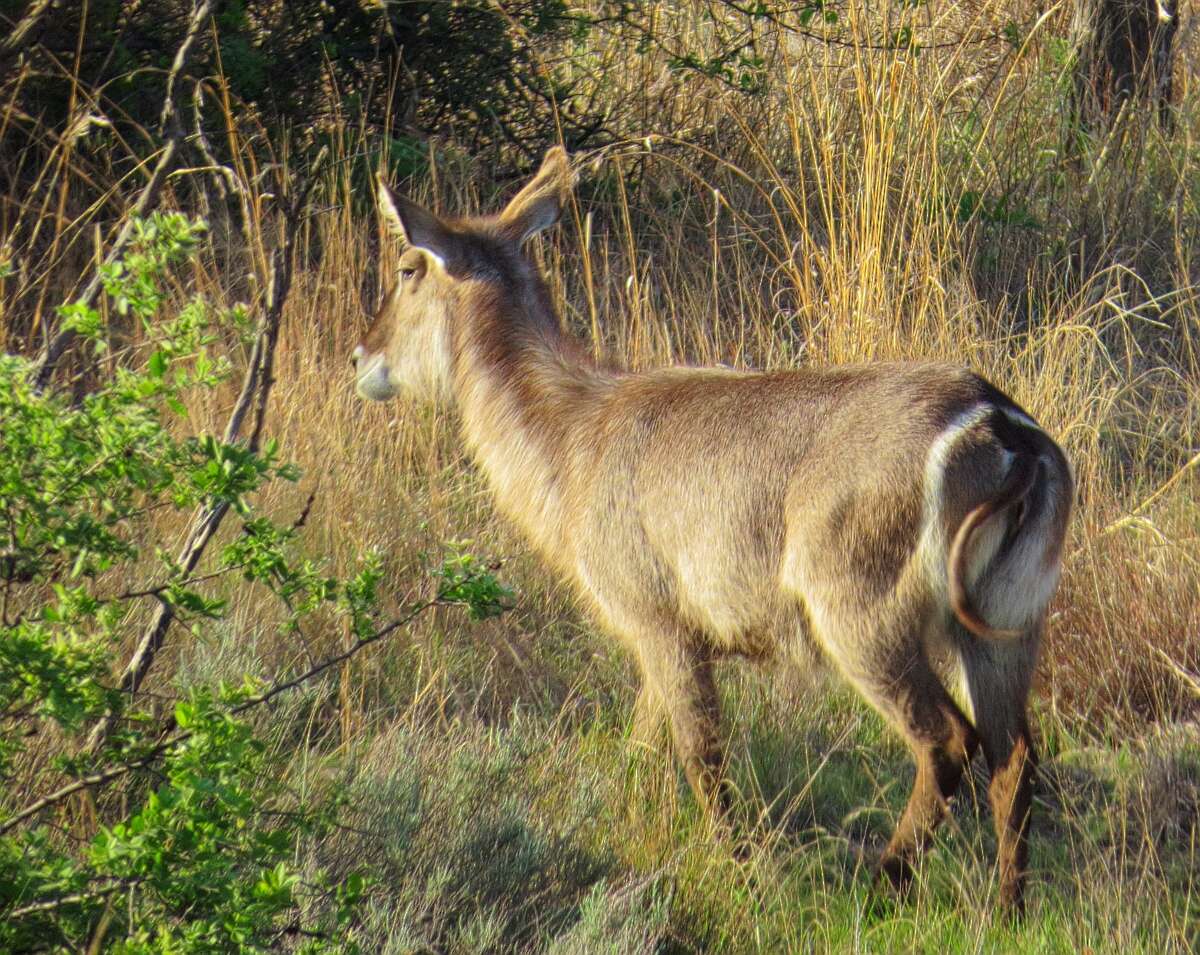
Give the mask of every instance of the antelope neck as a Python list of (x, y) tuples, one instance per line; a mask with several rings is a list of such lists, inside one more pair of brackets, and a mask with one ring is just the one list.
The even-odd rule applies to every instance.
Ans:
[(541, 278), (530, 275), (513, 284), (475, 283), (461, 297), (453, 340), (453, 389), (467, 446), (488, 480), (502, 511), (523, 529), (544, 554), (552, 557), (566, 553), (563, 497), (576, 449), (584, 445), (583, 434), (615, 377), (598, 369), (579, 345), (563, 333)]

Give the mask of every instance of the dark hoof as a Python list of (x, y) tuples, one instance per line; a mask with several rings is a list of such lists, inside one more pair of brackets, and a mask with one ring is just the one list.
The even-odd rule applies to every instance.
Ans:
[(728, 842), (730, 852), (734, 860), (739, 863), (744, 864), (750, 861), (752, 855), (753, 845), (750, 839), (730, 835)]
[(884, 885), (901, 897), (906, 896), (910, 891), (914, 876), (914, 872), (910, 863), (901, 856), (893, 855), (886, 855), (880, 860), (876, 873), (875, 881), (877, 885)]

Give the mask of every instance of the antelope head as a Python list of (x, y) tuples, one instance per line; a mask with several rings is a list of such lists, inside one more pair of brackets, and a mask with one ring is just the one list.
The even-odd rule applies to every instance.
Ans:
[(400, 241), (403, 250), (393, 268), (391, 285), (367, 332), (353, 353), (359, 396), (373, 400), (385, 400), (402, 393), (421, 400), (446, 400), (451, 394), (454, 328), (464, 309), (464, 291), (484, 285), (518, 288), (536, 273), (519, 248), (529, 238), (556, 223), (572, 179), (566, 152), (557, 146), (547, 153), (538, 172), (498, 215), (469, 219), (444, 219), (404, 196), (391, 191), (381, 175), (378, 180), (378, 212), (387, 231)]

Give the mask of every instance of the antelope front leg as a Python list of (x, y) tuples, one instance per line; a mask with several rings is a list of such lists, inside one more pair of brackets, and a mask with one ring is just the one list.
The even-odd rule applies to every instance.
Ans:
[(719, 693), (714, 680), (712, 662), (684, 645), (659, 643), (639, 647), (639, 656), (644, 682), (643, 694), (652, 694), (661, 703), (669, 719), (673, 744), (690, 786), (707, 816), (724, 827), (727, 823), (732, 800), (725, 779), (725, 761), (720, 739), (720, 716)]
[(630, 737), (632, 743), (642, 748), (653, 748), (659, 743), (661, 733), (667, 722), (667, 714), (662, 702), (654, 688), (644, 683), (637, 696), (633, 710)]

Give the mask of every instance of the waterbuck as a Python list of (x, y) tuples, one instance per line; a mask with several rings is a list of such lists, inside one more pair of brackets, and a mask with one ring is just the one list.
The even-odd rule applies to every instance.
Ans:
[[(634, 655), (644, 679), (638, 705), (665, 710), (678, 756), (698, 800), (719, 820), (728, 810), (713, 661), (726, 656), (806, 659), (815, 648), (908, 740), (918, 765), (911, 797), (880, 862), (880, 871), (900, 888), (910, 883), (912, 862), (940, 820), (978, 744), (990, 766), (1002, 902), (1021, 908), (1035, 758), (1025, 707), (1047, 606), (1055, 587), (1074, 489), (1063, 452), (1013, 401), (967, 369), (932, 363), (891, 363), (759, 373), (721, 368), (673, 367), (634, 374), (600, 367), (562, 329), (543, 278), (521, 250), (522, 242), (556, 222), (572, 181), (567, 155), (552, 148), (539, 171), (498, 216), (445, 219), (378, 184), (381, 220), (405, 244), (391, 288), (354, 356), (359, 395), (378, 401), (402, 393), (455, 406), (467, 445), (505, 513), (556, 571), (571, 580), (598, 622)], [(947, 690), (941, 658), (949, 658), (967, 713)]]

